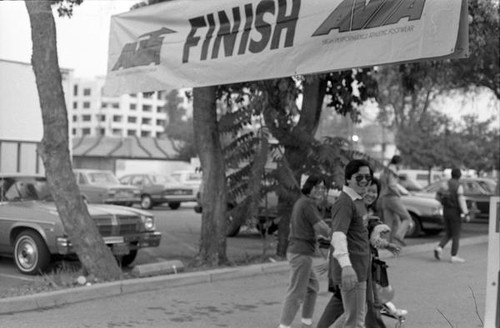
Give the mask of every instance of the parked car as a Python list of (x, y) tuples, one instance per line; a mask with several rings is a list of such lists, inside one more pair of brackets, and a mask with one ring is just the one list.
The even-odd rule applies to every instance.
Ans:
[(140, 204), (143, 209), (150, 209), (154, 206), (167, 203), (170, 208), (175, 210), (179, 208), (182, 202), (190, 202), (195, 201), (196, 198), (195, 193), (192, 188), (183, 186), (172, 178), (168, 176), (152, 174), (130, 174), (122, 177), (118, 180), (125, 185), (131, 185), (140, 189), (141, 190), (140, 197), (141, 199)]
[[(74, 255), (73, 247), (64, 228), (50, 193), (45, 177), (36, 175), (9, 174), (0, 174), (0, 255), (14, 257), (16, 267), (21, 273), (33, 275), (42, 272), (47, 269), (54, 258)], [(162, 233), (155, 231), (155, 221), (152, 214), (143, 210), (111, 205), (97, 205), (87, 204), (88, 210), (105, 242), (123, 266), (129, 266), (135, 259), (139, 249), (159, 246)]]
[(440, 180), (444, 179), (445, 175), (442, 171), (438, 171), (432, 170), (430, 174), (428, 170), (405, 169), (402, 169), (398, 171), (400, 177), (402, 176), (407, 177), (416, 182), (423, 187)]
[(399, 184), (398, 186), (402, 195), (401, 200), (403, 204), (409, 212), (412, 219), (412, 223), (409, 230), (406, 235), (408, 237), (418, 237), (423, 233), (429, 235), (439, 234), (444, 229), (443, 208), (440, 202), (432, 198), (419, 196), (411, 193)]
[[(490, 198), (495, 195), (496, 185), (497, 184), (495, 180), (487, 178), (461, 178), (459, 181), (463, 187), (465, 199), (468, 207), (473, 213), (473, 218), (482, 219), (488, 219), (489, 215)], [(447, 183), (447, 179), (430, 184), (429, 186), (423, 188), (420, 192), (416, 193), (418, 195), (429, 198), (435, 198), (436, 192), (442, 187), (446, 187)]]
[(196, 195), (200, 188), (202, 180), (202, 172), (197, 172), (193, 170), (181, 170), (170, 173), (170, 176), (180, 184), (185, 187), (190, 187), (193, 191), (193, 201), (196, 201)]
[(74, 172), (76, 180), (83, 198), (87, 203), (96, 203), (111, 204), (131, 206), (136, 203), (140, 203), (140, 189), (132, 186), (127, 186), (120, 183), (120, 182), (113, 172), (104, 170), (80, 169), (75, 169)]

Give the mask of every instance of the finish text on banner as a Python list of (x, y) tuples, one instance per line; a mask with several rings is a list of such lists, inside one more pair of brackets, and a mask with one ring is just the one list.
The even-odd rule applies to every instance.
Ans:
[(467, 30), (460, 23), (466, 13), (462, 12), (466, 0), (238, 0), (174, 0), (134, 10), (112, 17), (111, 24), (107, 79), (104, 92), (114, 95), (186, 87), (196, 87), (266, 79), (339, 70), (350, 68), (429, 59), (443, 57), (464, 57), (468, 53), (463, 45), (467, 42)]

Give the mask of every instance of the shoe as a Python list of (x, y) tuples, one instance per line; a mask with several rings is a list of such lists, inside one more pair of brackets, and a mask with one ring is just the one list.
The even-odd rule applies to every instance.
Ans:
[(440, 260), (441, 259), (442, 249), (441, 247), (437, 246), (434, 250), (434, 256), (436, 260)]
[(454, 263), (464, 263), (465, 261), (466, 260), (457, 256), (452, 256), (451, 258), (451, 262)]

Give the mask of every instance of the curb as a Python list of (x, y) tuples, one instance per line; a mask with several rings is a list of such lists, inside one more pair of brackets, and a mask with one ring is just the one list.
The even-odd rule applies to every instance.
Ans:
[[(182, 286), (249, 277), (261, 274), (281, 273), (290, 269), (287, 261), (280, 262), (250, 265), (246, 266), (168, 275), (101, 283), (94, 285), (67, 289), (36, 294), (0, 299), (0, 315), (21, 312), (47, 309), (85, 301), (128, 294)], [(423, 244), (405, 247), (400, 256), (404, 256), (425, 251), (432, 252), (437, 242)], [(460, 241), (461, 246), (473, 245), (488, 242), (488, 235), (475, 237), (465, 238)], [(382, 251), (379, 258), (388, 258), (393, 256), (390, 252)]]

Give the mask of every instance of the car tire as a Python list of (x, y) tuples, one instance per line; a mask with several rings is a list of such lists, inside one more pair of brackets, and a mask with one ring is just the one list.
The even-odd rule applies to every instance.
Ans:
[(409, 238), (417, 237), (421, 234), (422, 230), (421, 224), (419, 219), (418, 216), (412, 213), (410, 213), (411, 218), (412, 222), (411, 221), (410, 227), (405, 236), (406, 237), (411, 237)]
[(172, 202), (168, 204), (171, 209), (174, 210), (178, 209), (180, 207), (181, 203), (179, 202)]
[(152, 198), (148, 195), (144, 195), (141, 197), (141, 201), (140, 205), (142, 209), (151, 209), (153, 206), (153, 202)]
[(31, 230), (24, 230), (16, 238), (14, 246), (14, 257), (16, 266), (19, 271), (24, 274), (33, 275), (39, 274), (47, 269), (50, 263), (51, 257), (50, 253), (46, 244), (42, 237), (35, 231)]
[(128, 255), (125, 255), (117, 257), (117, 260), (119, 264), (123, 267), (127, 267), (131, 265), (134, 260), (136, 259), (138, 251), (136, 250), (131, 250)]

